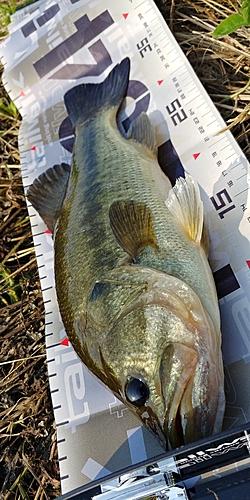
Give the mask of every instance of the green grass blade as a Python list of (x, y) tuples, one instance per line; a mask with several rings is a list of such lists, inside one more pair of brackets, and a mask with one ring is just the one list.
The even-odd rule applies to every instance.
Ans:
[(245, 25), (246, 24), (244, 19), (242, 15), (240, 14), (232, 14), (227, 18), (220, 23), (213, 32), (212, 35), (215, 38), (229, 34), (236, 30), (238, 28)]
[(244, 23), (245, 25), (249, 25), (250, 23), (250, 0), (244, 0), (242, 3), (242, 7), (239, 9), (241, 14), (242, 15), (244, 19)]

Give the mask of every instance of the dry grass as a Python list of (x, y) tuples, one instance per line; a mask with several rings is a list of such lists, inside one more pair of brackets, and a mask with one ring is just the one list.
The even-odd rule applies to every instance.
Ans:
[[(30, 226), (20, 173), (20, 162), (17, 141), (20, 119), (17, 111), (9, 99), (1, 83), (0, 90), (0, 262), (0, 381), (0, 498), (4, 500), (21, 499), (51, 499), (57, 497), (60, 493), (59, 469), (58, 465), (55, 426), (48, 382), (44, 336), (44, 309)], [(1, 21), (0, 36), (5, 35), (5, 25), (8, 21), (8, 2), (1, 2)]]
[[(44, 310), (28, 215), (21, 181), (17, 143), (19, 117), (1, 85), (0, 92), (0, 161), (1, 174), (0, 183), (0, 222), (1, 226), (0, 243), (0, 327), (1, 345), (0, 372), (1, 379), (0, 400), (0, 498), (8, 500), (54, 498), (60, 494), (59, 472), (57, 457), (55, 426), (49, 391), (46, 363), (44, 333)], [(215, 26), (230, 13), (234, 12), (241, 4), (236, 0), (176, 0), (156, 1), (183, 50), (215, 104), (223, 116), (246, 155), (250, 160), (250, 127), (249, 123), (250, 103), (250, 54), (249, 50), (250, 28), (241, 28), (237, 32), (218, 40), (214, 40), (211, 35)], [(0, 37), (4, 34), (7, 14), (2, 11)], [(6, 8), (11, 2), (6, 0), (0, 4)]]
[[(60, 491), (57, 457), (55, 427), (48, 383), (44, 338), (44, 310), (30, 226), (20, 174), (19, 157), (17, 146), (17, 138), (19, 122), (18, 117), (1, 114), (0, 148), (1, 160), (0, 195), (0, 224), (1, 228), (0, 243), (0, 326), (1, 346), (0, 369), (1, 384), (0, 393), (0, 491), (3, 499), (26, 498), (55, 498)], [(10, 105), (2, 87), (0, 97), (5, 106)]]

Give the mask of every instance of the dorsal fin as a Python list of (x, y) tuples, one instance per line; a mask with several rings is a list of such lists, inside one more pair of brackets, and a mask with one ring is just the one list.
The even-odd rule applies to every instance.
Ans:
[(135, 261), (146, 246), (150, 246), (156, 249), (158, 248), (157, 241), (154, 229), (152, 213), (149, 207), (144, 203), (131, 200), (119, 200), (112, 203), (109, 211), (110, 225), (117, 240), (120, 245)]
[(56, 220), (57, 220), (66, 192), (70, 173), (70, 165), (63, 163), (58, 165), (55, 165), (47, 170), (38, 177), (29, 188), (27, 192), (27, 197), (30, 202), (37, 211), (51, 232), (53, 233)]
[(166, 203), (167, 206), (170, 211), (178, 221), (189, 238), (197, 244), (201, 246), (201, 240), (203, 228), (203, 223), (204, 219), (203, 214), (203, 204), (200, 195), (198, 184), (191, 175), (185, 173), (185, 178), (181, 177), (178, 178), (174, 187), (170, 191)]
[(127, 133), (127, 139), (133, 139), (138, 142), (146, 146), (157, 155), (157, 149), (155, 133), (154, 128), (149, 118), (145, 112), (142, 112), (131, 124)]

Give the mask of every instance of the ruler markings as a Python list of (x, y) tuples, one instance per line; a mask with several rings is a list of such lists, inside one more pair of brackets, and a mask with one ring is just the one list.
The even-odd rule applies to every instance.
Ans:
[[(198, 94), (198, 88), (197, 90), (195, 86), (191, 88), (192, 89), (187, 90), (187, 93), (193, 92), (195, 89)], [(197, 98), (197, 95), (194, 97)]]
[(54, 332), (50, 332), (52, 333), (47, 333), (46, 332), (45, 337), (49, 337), (54, 335)]
[(137, 9), (146, 2), (143, 2), (145, 1), (141, 2), (138, 6), (135, 6), (135, 9)]
[(209, 114), (210, 112), (210, 110), (205, 113), (206, 114), (201, 115), (201, 118), (203, 118)]
[(237, 155), (236, 154), (234, 151), (233, 153), (225, 158), (225, 160), (227, 160), (233, 156)]
[(224, 146), (219, 150), (222, 151), (224, 151), (222, 150), (229, 148), (227, 147), (231, 147), (231, 146), (228, 140), (225, 138), (226, 144), (227, 142), (226, 146)]
[(193, 97), (192, 99), (185, 103), (187, 105), (188, 105), (196, 99), (197, 99), (197, 96)]
[(67, 456), (62, 456), (64, 457), (61, 457), (57, 460), (60, 461), (58, 462), (63, 461), (67, 459)]
[(58, 343), (52, 344), (47, 346), (47, 350), (48, 349), (60, 346), (60, 342), (56, 342)]
[(162, 28), (162, 26), (158, 18), (157, 17), (156, 15), (151, 21), (151, 27), (152, 25), (155, 29), (156, 26), (160, 26), (158, 27)]
[(56, 388), (51, 390), (51, 394), (53, 394), (59, 392), (59, 388)]
[[(48, 375), (50, 379), (51, 378), (57, 376), (57, 373), (52, 373), (54, 374), (50, 374)], [(48, 345), (47, 348), (48, 350)]]
[(242, 178), (246, 176), (247, 176), (247, 172), (245, 172), (245, 173), (241, 175), (241, 176), (236, 179), (237, 181)]
[[(47, 363), (50, 363), (55, 361), (55, 358), (50, 358), (52, 359), (47, 359)], [(45, 336), (46, 336), (46, 335), (45, 334)]]
[(44, 292), (53, 288), (52, 284), (51, 286), (47, 286), (49, 287), (43, 289), (43, 293)]
[(165, 32), (163, 38), (159, 40), (159, 44), (160, 43), (164, 40), (165, 40), (166, 36), (165, 38)]
[[(35, 238), (39, 236), (44, 235), (44, 231), (42, 231), (42, 232), (34, 234), (33, 235), (34, 239)], [(34, 225), (32, 225), (32, 228), (38, 226), (38, 224)]]
[(176, 73), (180, 68), (181, 70), (181, 66), (179, 67), (178, 68), (174, 70), (170, 73), (169, 74), (168, 76), (170, 77), (171, 75)]
[(238, 167), (241, 163), (240, 161), (238, 164), (237, 162), (237, 164), (232, 166), (230, 169), (230, 170), (234, 170), (233, 169)]
[(65, 476), (60, 476), (60, 481), (62, 481), (69, 478), (69, 475), (63, 475)]
[(64, 438), (60, 438), (62, 439), (57, 440), (57, 444), (60, 444), (65, 442), (67, 440)]
[[(175, 63), (176, 59), (176, 57), (168, 62), (170, 62), (170, 64), (171, 64)], [(179, 69), (179, 68), (178, 67), (178, 69)], [(176, 73), (176, 70), (175, 71)]]
[(67, 421), (61, 421), (63, 422), (56, 423), (56, 427), (61, 427), (59, 426), (65, 425), (69, 423), (69, 420), (65, 420)]
[(247, 188), (236, 194), (235, 193), (235, 197), (240, 195), (244, 193), (249, 190), (249, 185)]
[(180, 76), (179, 74), (180, 78), (182, 78), (184, 82), (187, 78), (188, 79), (192, 80), (192, 78), (190, 74), (187, 69), (188, 68), (185, 68), (183, 69), (183, 64), (182, 66), (182, 70), (183, 70), (180, 74)]
[[(154, 34), (155, 38), (159, 38), (159, 35), (162, 31), (163, 32), (161, 24), (158, 22), (154, 23), (156, 24), (152, 23), (151, 23), (153, 27), (154, 31)], [(159, 32), (160, 29), (160, 33)]]
[(167, 44), (163, 46), (163, 50), (164, 49), (172, 42), (168, 41), (168, 43), (165, 43)]
[(151, 39), (153, 40), (157, 39), (158, 43), (160, 43), (159, 36), (162, 32), (161, 25), (159, 28), (155, 30), (156, 32), (156, 36)]
[(216, 117), (213, 121), (208, 124), (207, 123), (207, 127), (208, 127), (215, 123), (216, 121), (217, 123), (217, 121)]
[(59, 405), (53, 406), (53, 410), (61, 409), (62, 407), (62, 406), (60, 403)]
[[(42, 288), (42, 292), (45, 292), (50, 289), (50, 287), (46, 287), (47, 288)], [(51, 289), (52, 288), (54, 287), (51, 287)]]
[[(174, 52), (174, 48), (172, 47), (170, 51), (166, 52), (166, 54), (164, 55), (168, 56)], [(172, 71), (175, 72), (176, 72), (176, 68), (175, 70)], [(170, 61), (168, 62), (172, 62), (174, 61)], [(170, 74), (171, 76), (171, 73)]]
[(216, 141), (212, 143), (214, 144), (209, 145), (209, 148), (214, 147), (214, 145), (219, 144), (217, 143), (222, 142), (220, 141), (225, 139), (222, 137), (220, 138)]
[(184, 73), (183, 73), (179, 75), (181, 83), (185, 85), (184, 81), (185, 83), (185, 81), (190, 79), (188, 73), (187, 76), (184, 76), (186, 72)]
[(200, 103), (197, 107), (196, 105), (196, 109), (198, 109), (205, 106), (205, 107), (209, 109), (210, 113), (211, 111), (207, 105), (203, 97), (202, 100), (201, 105)]

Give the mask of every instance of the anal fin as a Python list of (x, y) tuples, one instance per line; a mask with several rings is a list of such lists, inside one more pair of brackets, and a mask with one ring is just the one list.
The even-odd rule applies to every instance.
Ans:
[(70, 166), (65, 163), (55, 165), (47, 170), (38, 177), (29, 188), (27, 192), (27, 197), (30, 202), (37, 211), (51, 232), (53, 233), (55, 225), (57, 219), (66, 193), (70, 172)]

